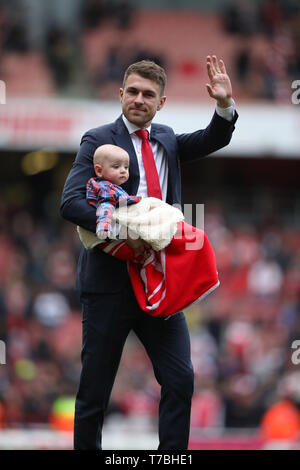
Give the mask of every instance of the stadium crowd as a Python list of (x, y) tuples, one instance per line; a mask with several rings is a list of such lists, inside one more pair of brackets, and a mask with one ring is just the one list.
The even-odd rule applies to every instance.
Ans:
[[(291, 360), (292, 342), (300, 337), (299, 307), (300, 281), (300, 233), (288, 227), (268, 226), (261, 228), (243, 224), (231, 226), (227, 223), (225, 212), (208, 205), (205, 218), (205, 229), (215, 249), (221, 284), (217, 291), (202, 302), (187, 309), (186, 314), (191, 334), (193, 363), (195, 370), (195, 393), (193, 401), (192, 426), (203, 429), (254, 428), (259, 426), (264, 412), (276, 401), (287, 398), (300, 405), (300, 369)], [(74, 227), (58, 219), (56, 224), (34, 216), (28, 209), (14, 210), (2, 202), (0, 214), (0, 338), (6, 343), (6, 364), (0, 365), (0, 385), (1, 423), (3, 427), (24, 426), (49, 423), (54, 403), (60, 397), (74, 397), (80, 374), (81, 324), (81, 312), (73, 286), (80, 243)], [(108, 413), (123, 416), (142, 416), (154, 424), (160, 393), (148, 359), (135, 337), (130, 335), (126, 344), (127, 351), (121, 362)]]
[[(165, 32), (159, 51), (151, 47), (151, 38), (134, 45), (126, 40), (134, 31), (138, 23), (137, 15), (143, 8), (125, 0), (111, 2), (104, 0), (75, 1), (68, 9), (62, 10), (63, 3), (51, 2), (44, 11), (36, 5), (32, 14), (22, 0), (7, 1), (2, 0), (0, 4), (0, 22), (1, 26), (0, 47), (2, 57), (1, 66), (1, 75), (4, 80), (8, 77), (12, 61), (17, 69), (21, 59), (32, 53), (39, 54), (53, 87), (52, 92), (60, 95), (66, 93), (76, 96), (86, 96), (107, 99), (115, 98), (115, 91), (126, 67), (140, 57), (154, 59), (167, 69), (170, 80), (175, 71), (181, 68), (186, 80), (190, 80), (200, 68), (198, 47), (186, 50), (186, 58), (180, 58), (181, 63), (177, 65), (172, 53), (172, 42), (167, 38), (171, 31), (166, 20), (164, 28)], [(298, 0), (263, 0), (259, 2), (247, 2), (243, 0), (229, 0), (220, 5), (214, 16), (219, 19), (217, 29), (211, 33), (218, 36), (220, 42), (226, 42), (227, 37), (234, 39), (224, 57), (226, 63), (234, 70), (236, 89), (241, 99), (250, 99), (285, 102), (290, 99), (291, 82), (299, 78), (300, 68), (300, 38), (299, 33), (300, 9)], [(108, 41), (105, 36), (92, 46), (95, 64), (89, 63), (91, 40), (108, 27), (114, 32)], [(198, 10), (194, 12), (199, 17), (199, 29), (206, 20), (205, 12)], [(180, 37), (181, 19), (179, 9), (177, 30)], [(34, 34), (35, 27), (40, 32)]]
[(222, 18), (224, 30), (230, 35), (238, 39), (238, 45), (233, 60), (237, 79), (245, 95), (251, 98), (285, 102), (289, 99), (290, 83), (299, 77), (300, 67), (300, 38), (299, 34), (300, 14), (299, 2), (292, 0), (265, 0), (261, 2), (245, 2), (238, 0), (234, 0), (227, 3), (223, 11)]

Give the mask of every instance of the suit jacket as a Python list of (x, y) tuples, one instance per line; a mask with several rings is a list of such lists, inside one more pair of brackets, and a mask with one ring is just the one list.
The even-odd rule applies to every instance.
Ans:
[[(130, 156), (130, 176), (128, 181), (122, 186), (127, 193), (131, 195), (137, 194), (140, 179), (137, 159), (131, 138), (121, 116), (115, 122), (92, 129), (86, 132), (82, 138), (80, 148), (64, 186), (62, 197), (61, 210), (62, 217), (91, 231), (96, 232), (96, 216), (95, 209), (86, 201), (86, 185), (89, 179), (95, 176), (93, 164), (93, 155), (96, 148), (101, 145), (109, 143), (124, 148)], [(196, 160), (209, 154), (227, 145), (230, 141), (238, 115), (230, 122), (222, 118), (216, 112), (207, 128), (192, 133), (176, 135), (169, 126), (152, 123), (150, 138), (156, 140), (165, 148), (168, 164), (168, 179), (167, 202), (172, 205), (177, 204), (181, 205), (181, 187), (180, 164), (186, 162)], [(79, 292), (99, 293), (116, 292), (121, 289), (128, 281), (128, 274), (126, 262), (122, 261), (103, 252), (97, 247), (88, 251), (82, 248), (78, 263), (76, 286)]]

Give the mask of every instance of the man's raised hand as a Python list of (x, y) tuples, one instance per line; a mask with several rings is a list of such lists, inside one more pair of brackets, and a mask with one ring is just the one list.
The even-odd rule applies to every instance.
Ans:
[(218, 60), (214, 54), (213, 56), (207, 56), (207, 71), (210, 82), (205, 85), (210, 96), (216, 100), (218, 105), (223, 108), (226, 108), (232, 105), (232, 89), (230, 79), (226, 71), (225, 65), (222, 59)]

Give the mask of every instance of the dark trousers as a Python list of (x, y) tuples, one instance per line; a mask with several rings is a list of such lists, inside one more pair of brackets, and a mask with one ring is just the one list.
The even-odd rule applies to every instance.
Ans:
[(188, 330), (183, 312), (178, 313), (166, 320), (149, 316), (139, 308), (130, 285), (120, 292), (103, 294), (86, 294), (81, 296), (83, 308), (82, 365), (80, 382), (76, 398), (74, 434), (74, 448), (78, 450), (83, 449), (101, 449), (101, 435), (104, 416), (116, 375), (125, 341), (130, 331), (133, 330), (144, 346), (153, 366), (156, 379), (161, 386), (161, 398), (159, 408), (159, 450), (185, 450), (188, 446), (191, 402), (193, 391), (193, 370), (190, 357), (190, 340)]

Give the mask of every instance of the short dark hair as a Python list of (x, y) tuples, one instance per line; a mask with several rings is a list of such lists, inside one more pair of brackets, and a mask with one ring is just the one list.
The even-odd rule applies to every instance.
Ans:
[(123, 88), (125, 88), (126, 81), (131, 74), (135, 73), (143, 77), (153, 81), (159, 84), (161, 92), (161, 96), (163, 95), (167, 79), (165, 71), (163, 68), (154, 62), (149, 60), (144, 60), (131, 64), (126, 70), (124, 75), (123, 84)]

